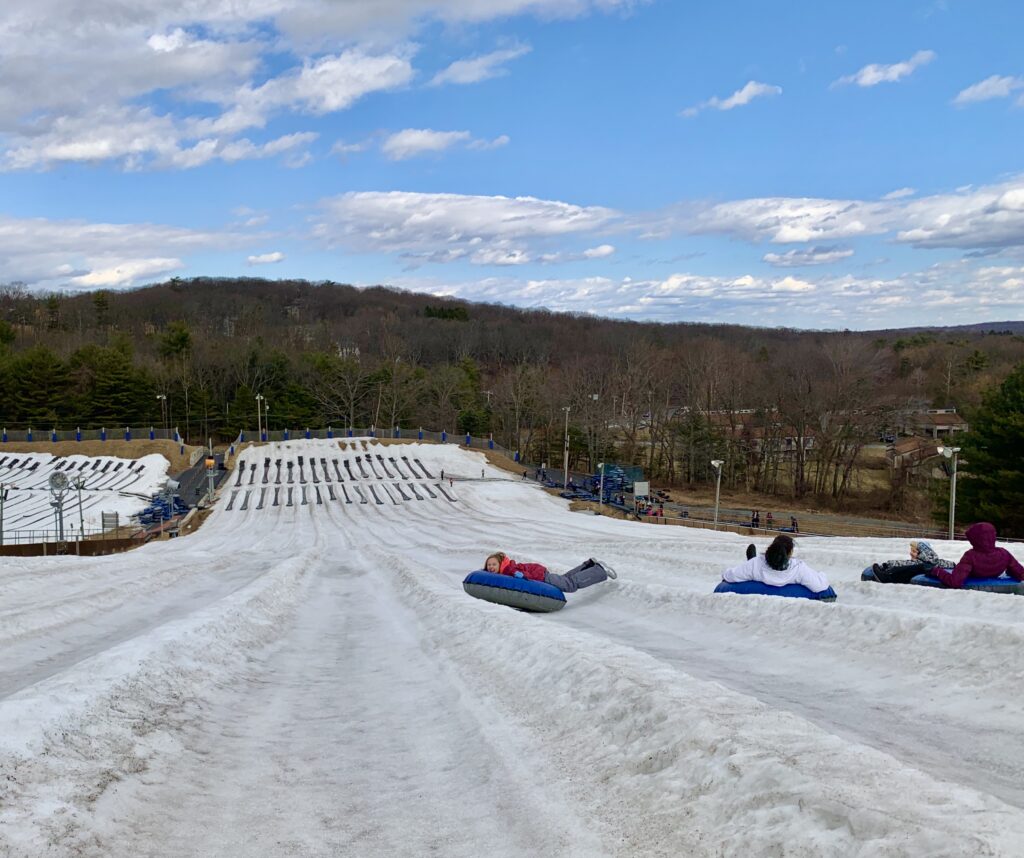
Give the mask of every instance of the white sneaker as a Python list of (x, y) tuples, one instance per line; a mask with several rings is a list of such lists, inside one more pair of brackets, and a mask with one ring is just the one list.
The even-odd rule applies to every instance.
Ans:
[(617, 579), (617, 574), (613, 568), (605, 562), (592, 558), (591, 557), (592, 562), (596, 564), (601, 565), (605, 570), (607, 574), (609, 579)]

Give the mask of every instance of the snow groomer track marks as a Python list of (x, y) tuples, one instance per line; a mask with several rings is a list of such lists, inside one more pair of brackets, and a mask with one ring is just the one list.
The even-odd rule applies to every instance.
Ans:
[[(800, 537), (800, 555), (830, 577), (838, 602), (711, 594), (724, 569), (739, 564), (750, 537), (687, 526), (657, 526), (570, 511), (568, 502), (454, 444), (389, 444), (349, 439), (257, 445), (241, 451), (242, 485), (230, 478), (196, 532), (110, 557), (4, 557), (0, 569), (0, 855), (16, 858), (169, 855), (308, 855), (609, 858), (641, 856), (912, 856), (1020, 858), (1024, 832), (1024, 622), (1017, 597), (860, 582), (865, 557), (901, 556), (905, 540)], [(462, 580), (495, 550), (560, 573), (593, 556), (615, 568), (619, 577), (571, 594), (558, 613), (528, 614), (468, 596)], [(362, 477), (354, 456), (371, 457), (380, 479)], [(942, 557), (960, 556), (966, 544), (935, 540)], [(267, 455), (280, 475), (280, 484), (261, 483)]]
[[(296, 441), (276, 444), (271, 456), (264, 455), (262, 447), (243, 451), (237, 464), (238, 476), (232, 485), (244, 485), (243, 474), (247, 475), (248, 483), (253, 485), (258, 461), (263, 474), (262, 483), (270, 483), (272, 470), (276, 469), (276, 483), (280, 483), (282, 470), (286, 475), (285, 484), (297, 483), (300, 492), (293, 497), (289, 488), (285, 506), (325, 507), (333, 504), (343, 507), (354, 502), (346, 486), (351, 486), (355, 493), (357, 503), (378, 507), (400, 506), (411, 503), (431, 502), (447, 504), (459, 502), (454, 485), (423, 482), (416, 470), (429, 475), (427, 468), (418, 459), (401, 458), (402, 465), (395, 457), (364, 448), (359, 452), (334, 446), (329, 455), (313, 456), (289, 451), (288, 446)], [(277, 488), (270, 503), (268, 492), (261, 492), (259, 501), (253, 508), (249, 503), (248, 492), (238, 504), (235, 497), (240, 491), (231, 493), (224, 509), (233, 512), (269, 510), (280, 505)], [(339, 483), (340, 492), (335, 491), (334, 482)], [(349, 476), (348, 480), (344, 479), (342, 468)], [(307, 495), (307, 486), (315, 489)]]

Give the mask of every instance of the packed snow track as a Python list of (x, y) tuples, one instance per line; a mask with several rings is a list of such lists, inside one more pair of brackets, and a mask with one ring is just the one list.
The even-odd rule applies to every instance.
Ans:
[[(627, 522), (569, 512), (565, 502), (455, 447), (363, 441), (295, 441), (249, 448), (223, 487), (215, 510), (198, 533), (108, 558), (4, 558), (0, 580), (0, 855), (23, 856), (647, 856), (1020, 856), (1024, 838), (1024, 597), (860, 583), (865, 563), (906, 553), (902, 540), (800, 538), (799, 556), (828, 574), (840, 597), (835, 603), (711, 593), (723, 568), (741, 561), (746, 541), (735, 535)], [(498, 548), (561, 573), (590, 555), (612, 564), (619, 578), (570, 595), (565, 611), (533, 616), (467, 597), (460, 581)], [(939, 544), (941, 556), (959, 556), (965, 545)]]

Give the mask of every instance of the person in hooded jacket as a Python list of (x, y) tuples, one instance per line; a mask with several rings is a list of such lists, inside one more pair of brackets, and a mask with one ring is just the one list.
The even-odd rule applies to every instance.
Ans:
[(910, 559), (893, 560), (878, 564), (873, 564), (872, 568), (877, 580), (882, 583), (908, 583), (916, 576), (922, 574), (935, 574), (935, 570), (939, 568), (947, 570), (952, 569), (956, 564), (951, 561), (940, 558), (928, 542), (921, 540), (910, 542)]
[(736, 583), (747, 581), (756, 581), (779, 587), (791, 584), (799, 584), (817, 593), (826, 590), (830, 586), (826, 576), (801, 560), (792, 557), (795, 547), (795, 541), (789, 535), (779, 535), (767, 548), (763, 556), (758, 556), (754, 544), (750, 545), (747, 550), (748, 558), (745, 563), (727, 570), (723, 573), (723, 582)]
[(952, 588), (962, 588), (967, 580), (973, 578), (994, 578), (1006, 573), (1018, 582), (1024, 581), (1024, 567), (1008, 550), (996, 546), (997, 533), (995, 526), (987, 522), (979, 522), (968, 527), (965, 534), (972, 547), (962, 557), (952, 570), (937, 569), (932, 573), (946, 586)]
[(493, 574), (499, 574), (541, 582), (554, 586), (564, 592), (572, 592), (617, 577), (617, 573), (606, 563), (591, 558), (563, 574), (551, 573), (542, 564), (528, 563), (518, 563), (503, 552), (495, 552), (487, 557), (484, 570)]

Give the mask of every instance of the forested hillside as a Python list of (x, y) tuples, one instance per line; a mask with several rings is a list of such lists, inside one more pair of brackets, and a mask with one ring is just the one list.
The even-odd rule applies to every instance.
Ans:
[(849, 487), (853, 461), (861, 447), (900, 424), (901, 416), (923, 408), (952, 406), (969, 414), (986, 389), (1001, 382), (1024, 357), (1024, 340), (1009, 323), (971, 331), (813, 332), (728, 325), (640, 323), (459, 302), (383, 288), (359, 289), (333, 283), (202, 278), (164, 283), (133, 291), (39, 296), (13, 285), (0, 290), (0, 420), (9, 428), (160, 426), (164, 419), (192, 439), (229, 438), (256, 426), (256, 394), (266, 397), (270, 427), (419, 427), (486, 434), (532, 461), (560, 461), (567, 406), (573, 465), (591, 471), (602, 460), (637, 463), (658, 479), (684, 483), (707, 480), (712, 457), (726, 459), (725, 481), (754, 490), (841, 498)]

